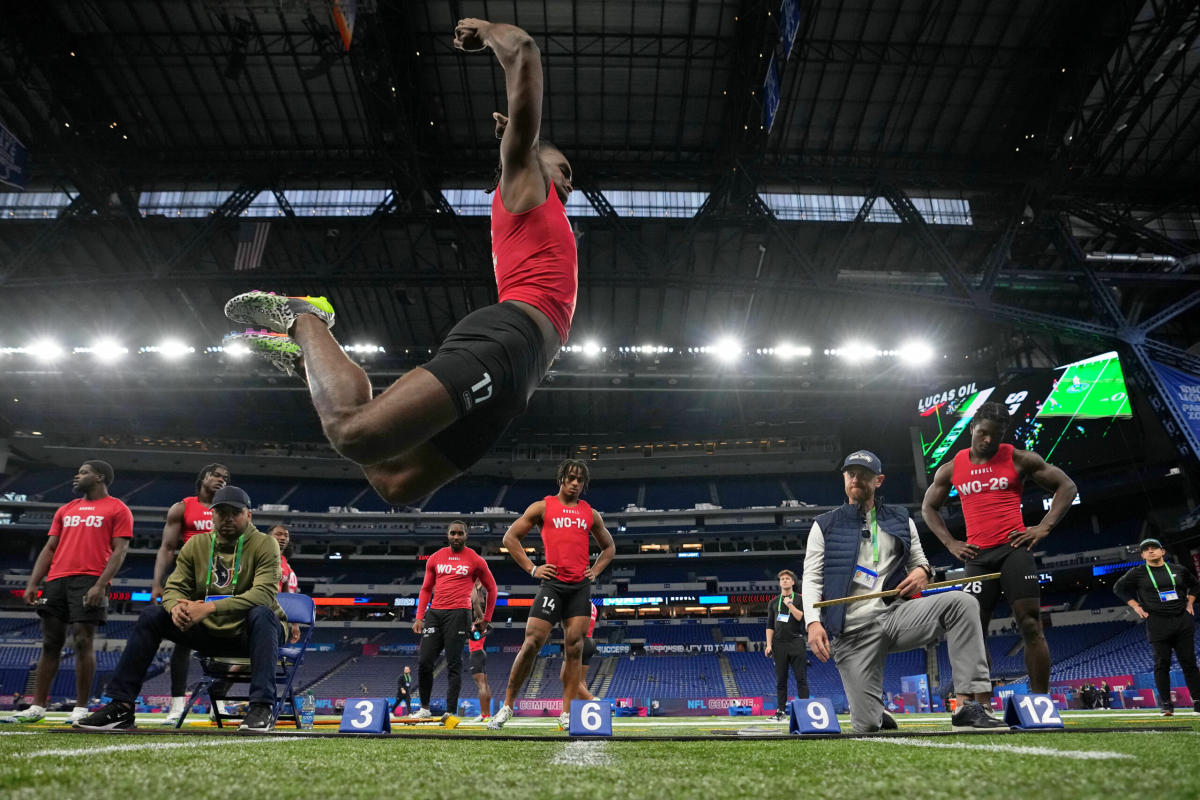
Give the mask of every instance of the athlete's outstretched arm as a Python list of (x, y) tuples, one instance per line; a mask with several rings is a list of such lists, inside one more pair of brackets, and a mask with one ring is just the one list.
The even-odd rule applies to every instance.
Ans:
[(1010, 534), (1010, 544), (1014, 547), (1025, 547), (1030, 551), (1040, 541), (1045, 538), (1066, 514), (1078, 493), (1076, 485), (1063, 470), (1047, 463), (1040, 455), (1033, 451), (1013, 450), (1013, 462), (1019, 473), (1033, 481), (1043, 488), (1054, 493), (1049, 510), (1037, 525)]
[(593, 523), (590, 532), (601, 548), (601, 552), (596, 561), (585, 570), (585, 577), (594, 582), (603, 572), (611, 562), (615, 554), (615, 543), (610, 533), (607, 529), (600, 513), (593, 509)]
[(529, 506), (522, 516), (515, 521), (504, 534), (502, 543), (516, 564), (527, 573), (531, 573), (534, 578), (554, 578), (557, 570), (556, 565), (546, 564), (540, 565), (535, 569), (533, 564), (524, 551), (523, 540), (533, 528), (541, 523), (545, 510), (545, 501), (537, 501)]
[(455, 30), (454, 46), (465, 51), (475, 51), (491, 47), (505, 72), (506, 93), (508, 105), (507, 122), (502, 138), (501, 157), (504, 170), (532, 162), (540, 130), (543, 83), (540, 51), (530, 34), (515, 26), (472, 18), (459, 20)]
[(942, 465), (936, 472), (933, 481), (923, 498), (921, 513), (924, 521), (952, 555), (964, 562), (972, 558), (978, 553), (978, 547), (953, 537), (939, 512), (948, 499), (952, 481), (953, 462)]

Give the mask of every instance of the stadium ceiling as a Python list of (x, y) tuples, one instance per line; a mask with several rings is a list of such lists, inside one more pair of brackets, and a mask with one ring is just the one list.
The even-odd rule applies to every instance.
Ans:
[[(219, 308), (230, 294), (250, 287), (330, 296), (339, 311), (339, 334), (398, 347), (435, 346), (459, 317), (495, 299), (486, 218), (459, 212), (447, 197), (487, 186), (498, 156), (489, 114), (503, 108), (503, 74), (491, 55), (455, 53), (450, 43), (455, 19), (469, 13), (522, 25), (538, 40), (546, 73), (543, 132), (569, 155), (590, 215), (576, 217), (582, 286), (574, 331), (616, 344), (705, 344), (724, 331), (754, 346), (772, 345), (782, 333), (825, 347), (854, 332), (884, 339), (924, 334), (960, 354), (991, 345), (1002, 361), (1010, 344), (1044, 332), (1094, 348), (1119, 343), (1119, 331), (1142, 326), (1185, 366), (1199, 338), (1200, 246), (1200, 9), (1195, 2), (800, 0), (800, 26), (790, 58), (782, 59), (779, 3), (750, 0), (359, 2), (350, 47), (344, 47), (327, 0), (118, 0), (9, 4), (0, 35), (0, 120), (29, 150), (33, 173), (27, 192), (67, 193), (68, 200), (42, 218), (0, 219), (0, 346), (50, 331), (74, 345), (106, 332), (134, 345), (189, 331), (197, 347), (216, 343), (226, 328)], [(624, 190), (698, 193), (703, 202), (688, 216), (619, 213), (610, 197)], [(288, 198), (317, 190), (382, 190), (374, 208), (352, 215), (297, 208)], [(210, 192), (212, 213), (191, 217), (145, 208), (149, 192)], [(235, 270), (247, 221), (271, 223), (258, 268)], [(921, 211), (934, 197), (968, 202), (971, 224), (944, 223)], [(767, 130), (763, 81), (773, 56), (780, 67), (778, 111)], [(770, 198), (814, 196), (816, 213), (788, 215)], [(820, 213), (838, 197), (852, 198), (853, 214)], [(241, 215), (267, 201), (275, 216)], [(886, 210), (897, 222), (872, 221)]]

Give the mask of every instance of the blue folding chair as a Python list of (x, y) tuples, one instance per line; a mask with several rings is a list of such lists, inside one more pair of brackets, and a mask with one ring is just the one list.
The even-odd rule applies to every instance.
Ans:
[[(295, 643), (286, 643), (280, 647), (275, 677), (277, 689), (275, 705), (272, 712), (272, 726), (281, 719), (290, 720), (299, 728), (299, 710), (294, 706), (293, 685), (315, 626), (315, 604), (311, 596), (293, 593), (279, 593), (277, 599), (289, 622), (302, 626), (301, 638)], [(197, 652), (195, 656), (200, 664), (202, 671), (201, 677), (191, 689), (187, 704), (175, 728), (181, 727), (192, 707), (202, 694), (208, 697), (212, 716), (219, 728), (223, 727), (223, 720), (241, 719), (245, 715), (222, 712), (218, 700), (249, 701), (249, 695), (230, 695), (227, 690), (231, 684), (249, 681), (250, 659), (222, 656), (212, 656)], [(284, 714), (285, 707), (291, 710)]]

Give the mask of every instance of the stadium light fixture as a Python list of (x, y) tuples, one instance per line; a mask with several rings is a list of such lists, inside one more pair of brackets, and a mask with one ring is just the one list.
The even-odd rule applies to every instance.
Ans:
[(177, 361), (194, 352), (194, 348), (180, 340), (173, 338), (169, 338), (164, 340), (156, 346), (144, 349), (148, 352), (156, 352), (165, 359), (171, 361)]
[(922, 365), (927, 363), (932, 360), (934, 353), (933, 349), (928, 343), (917, 340), (911, 340), (902, 344), (897, 353), (898, 358), (904, 363), (912, 365)]
[(596, 358), (602, 351), (602, 347), (596, 340), (589, 340), (583, 344), (582, 349), (583, 355), (588, 358)]
[(798, 346), (786, 341), (778, 344), (774, 349), (774, 354), (782, 360), (787, 361), (797, 357), (807, 357), (812, 355), (812, 348), (805, 346)]
[(222, 352), (234, 359), (240, 359), (249, 355), (251, 351), (244, 343), (235, 342), (221, 348)]
[(87, 347), (74, 348), (75, 353), (87, 353), (93, 355), (98, 362), (107, 364), (119, 361), (128, 353), (128, 349), (123, 346), (118, 342), (110, 338), (104, 338)]
[(53, 362), (59, 358), (64, 354), (64, 350), (58, 343), (51, 339), (46, 338), (37, 340), (32, 343), (25, 348), (26, 352), (37, 360), (43, 362)]
[(840, 357), (850, 363), (859, 363), (870, 360), (876, 357), (879, 353), (876, 347), (872, 344), (859, 341), (851, 341), (834, 351), (834, 354)]
[(733, 337), (727, 336), (719, 339), (715, 342), (711, 349), (712, 354), (716, 357), (718, 361), (728, 364), (735, 362), (743, 355), (743, 348), (741, 343)]

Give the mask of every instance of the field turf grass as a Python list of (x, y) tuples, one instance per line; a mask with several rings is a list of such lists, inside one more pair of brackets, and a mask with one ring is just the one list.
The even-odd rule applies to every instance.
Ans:
[[(303, 734), (242, 735), (193, 725), (189, 734), (161, 733), (153, 717), (139, 716), (139, 724), (156, 735), (76, 733), (56, 721), (0, 727), (0, 798), (200, 799), (373, 798), (594, 798), (608, 800), (696, 798), (962, 798), (1014, 800), (1025, 797), (1080, 798), (1200, 798), (1200, 714), (1181, 712), (1169, 720), (1147, 712), (1067, 712), (1067, 733), (970, 734), (809, 740), (748, 735), (784, 730), (782, 725), (757, 718), (686, 718), (615, 721), (613, 739), (568, 739), (549, 719), (518, 719), (504, 728), (505, 740), (469, 723), (434, 739), (430, 727), (404, 728), (387, 738), (320, 737)], [(947, 715), (900, 715), (901, 732), (947, 731)], [(637, 740), (640, 736), (712, 735), (701, 741)], [(1079, 732), (1102, 727), (1110, 732)]]

